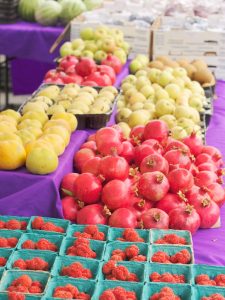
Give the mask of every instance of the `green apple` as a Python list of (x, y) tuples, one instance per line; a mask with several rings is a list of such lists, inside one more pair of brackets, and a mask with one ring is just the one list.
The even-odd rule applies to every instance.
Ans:
[(129, 103), (131, 105), (137, 102), (145, 102), (146, 100), (145, 96), (139, 92), (134, 92), (127, 100)]
[(100, 26), (96, 28), (94, 32), (94, 39), (96, 40), (103, 39), (109, 35), (108, 30), (109, 29), (105, 26)]
[(99, 94), (106, 92), (104, 91), (108, 91), (115, 95), (116, 97), (118, 95), (118, 91), (116, 87), (112, 86), (105, 86), (107, 87), (104, 87), (100, 90)]
[(131, 61), (129, 68), (130, 72), (133, 74), (134, 74), (138, 71), (141, 70), (142, 66), (141, 62), (139, 62), (139, 61), (135, 59), (136, 60)]
[(191, 127), (192, 125), (192, 127), (196, 124), (190, 119), (186, 118), (182, 117), (183, 118), (179, 118), (177, 121), (177, 125), (185, 129), (185, 131), (187, 127)]
[(196, 81), (192, 81), (189, 83), (185, 85), (193, 92), (191, 93), (196, 93), (202, 95), (204, 95), (204, 90), (200, 84), (200, 83)]
[(90, 40), (94, 39), (94, 32), (93, 28), (90, 27), (86, 27), (86, 28), (81, 29), (80, 34), (81, 39), (86, 40)]
[(121, 100), (118, 100), (117, 105), (118, 110), (124, 108), (125, 106), (125, 102)]
[(122, 130), (122, 131), (124, 138), (128, 139), (130, 134), (131, 130), (128, 124), (124, 122), (120, 122), (117, 124)]
[(119, 59), (122, 64), (125, 64), (127, 60), (127, 56), (125, 51), (122, 49), (117, 49), (113, 52), (113, 56), (114, 55), (119, 58)]
[(78, 50), (76, 49), (83, 50), (84, 49), (85, 45), (84, 41), (81, 39), (76, 39), (72, 41), (72, 46), (73, 50)]
[(144, 103), (144, 104), (143, 108), (147, 110), (155, 113), (155, 104), (151, 102), (147, 101)]
[(123, 31), (117, 28), (110, 28), (109, 30), (109, 34), (113, 36), (114, 37), (120, 38), (123, 39), (124, 37)]
[(125, 100), (128, 101), (129, 101), (130, 97), (134, 94), (138, 92), (135, 87), (133, 87), (129, 89), (125, 92)]
[(181, 88), (183, 88), (181, 89), (185, 88), (185, 83), (183, 79), (181, 78), (176, 77), (170, 82), (176, 84), (177, 85)]
[(147, 71), (142, 69), (138, 71), (135, 73), (136, 78), (137, 77), (138, 77), (142, 76), (147, 77)]
[(129, 43), (128, 43), (124, 41), (122, 45), (122, 49), (124, 50), (127, 55), (128, 55), (131, 47), (130, 47)]
[(122, 48), (124, 42), (123, 38), (119, 37), (114, 37), (115, 43), (117, 47)]
[(158, 80), (158, 82), (157, 83), (163, 87), (164, 87), (170, 83), (173, 79), (174, 78), (172, 74), (170, 72), (166, 71), (162, 71), (160, 75), (159, 73)]
[(169, 95), (166, 90), (165, 90), (160, 87), (161, 88), (158, 88), (155, 92), (155, 97), (157, 101), (163, 99), (169, 99)]
[(183, 128), (179, 126), (174, 126), (176, 127), (171, 128), (171, 134), (172, 138), (179, 140), (183, 139), (183, 138), (187, 137), (188, 134), (187, 133)]
[(193, 121), (194, 123), (199, 124), (200, 122), (200, 115), (199, 113), (195, 108), (191, 107), (189, 108), (190, 112), (190, 117)]
[(149, 79), (152, 83), (156, 83), (158, 82), (158, 78), (161, 73), (161, 71), (155, 68), (151, 68), (148, 72), (148, 75), (147, 75)]
[(188, 100), (189, 98), (187, 94), (183, 91), (176, 100), (176, 104), (178, 105), (189, 106), (189, 102)]
[(72, 44), (71, 42), (67, 42), (63, 44), (60, 48), (60, 56), (62, 57), (66, 56), (71, 55), (73, 50), (72, 48)]
[(98, 48), (95, 42), (93, 41), (85, 41), (85, 48), (83, 49), (88, 50), (94, 53), (98, 50)]
[(128, 82), (134, 85), (136, 83), (137, 79), (135, 75), (130, 75), (132, 74), (129, 75), (124, 79), (122, 83)]
[(80, 57), (82, 56), (82, 51), (80, 50), (73, 50), (71, 54), (79, 58)]
[(131, 115), (132, 111), (130, 109), (126, 108), (123, 108), (119, 110), (116, 115), (116, 120), (117, 124), (119, 122), (127, 122), (130, 115)]
[(115, 42), (113, 38), (105, 38), (102, 42), (102, 50), (108, 53), (113, 53), (116, 47), (116, 46)]
[(121, 86), (123, 93), (127, 93), (125, 92), (127, 91), (131, 88), (133, 88), (133, 85), (132, 84), (128, 82), (124, 82)]
[(189, 106), (177, 105), (175, 110), (175, 114), (174, 114), (177, 119), (184, 118), (191, 118), (191, 108)]
[(157, 102), (155, 106), (156, 111), (156, 115), (159, 117), (160, 117), (167, 114), (173, 114), (175, 110), (175, 107), (173, 103), (172, 103), (167, 99), (162, 99), (158, 101)]
[(151, 85), (151, 84), (148, 78), (144, 76), (139, 76), (141, 77), (138, 77), (136, 82), (135, 85), (138, 91), (139, 90), (142, 88), (142, 87)]
[(149, 59), (146, 55), (140, 54), (138, 54), (135, 59), (141, 62), (143, 66), (145, 66), (149, 63)]
[(182, 77), (187, 75), (187, 73), (186, 69), (185, 69), (181, 67), (176, 67), (178, 68), (174, 68), (173, 71), (173, 75), (176, 77)]
[(130, 108), (133, 112), (134, 111), (138, 110), (143, 109), (144, 105), (142, 102), (137, 102), (133, 104), (130, 106)]
[(132, 128), (138, 125), (144, 125), (149, 121), (151, 117), (150, 113), (146, 110), (141, 109), (143, 110), (138, 110), (131, 113), (128, 119), (128, 125)]
[(88, 57), (93, 59), (94, 57), (94, 53), (88, 50), (84, 50), (83, 52), (82, 50), (82, 55), (80, 56), (84, 57)]
[(194, 108), (198, 111), (199, 111), (199, 112), (203, 110), (203, 102), (201, 98), (196, 96), (193, 96), (189, 98), (189, 105)]
[(90, 93), (92, 96), (96, 97), (98, 94), (97, 90), (92, 87), (88, 86), (84, 86), (86, 87), (82, 87), (80, 90), (81, 93), (86, 92)]
[(165, 88), (165, 89), (169, 95), (172, 99), (177, 99), (179, 96), (181, 92), (181, 87), (180, 89), (179, 85), (172, 83), (168, 84)]
[(147, 99), (153, 99), (155, 94), (155, 92), (154, 88), (150, 85), (145, 85), (147, 86), (142, 86), (142, 89), (141, 87), (140, 91), (146, 98)]
[(164, 115), (159, 118), (159, 119), (164, 121), (166, 124), (167, 122), (167, 124), (169, 128), (170, 129), (176, 126), (177, 125), (177, 121), (175, 117), (172, 115)]
[(98, 62), (100, 62), (105, 59), (106, 59), (107, 55), (106, 52), (102, 51), (103, 50), (100, 50), (96, 51), (94, 55), (94, 59)]

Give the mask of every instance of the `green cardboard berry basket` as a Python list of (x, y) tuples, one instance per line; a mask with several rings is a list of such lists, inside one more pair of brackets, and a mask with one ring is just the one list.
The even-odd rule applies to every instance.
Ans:
[(151, 245), (151, 250), (150, 248), (151, 255), (150, 262), (152, 262), (151, 257), (152, 259), (153, 254), (159, 251), (162, 251), (166, 253), (171, 256), (182, 250), (186, 249), (191, 255), (191, 262), (187, 265), (194, 264), (194, 258), (193, 249), (189, 246), (180, 246), (162, 245), (157, 245), (153, 244), (155, 245)]
[[(4, 268), (0, 268), (0, 280), (1, 280), (5, 271), (5, 268), (3, 267)], [(1, 299), (1, 298), (0, 297), (0, 299)]]
[[(30, 218), (28, 217), (12, 216), (10, 216), (0, 215), (0, 221), (2, 221), (6, 222), (13, 219), (19, 221), (26, 221), (27, 225), (28, 225)], [(9, 229), (3, 228), (5, 229), (0, 229), (1, 230), (9, 230)], [(24, 232), (25, 230), (20, 229)], [(10, 231), (11, 230), (13, 229), (10, 229)]]
[[(141, 264), (136, 262), (132, 262), (118, 261), (117, 264), (117, 266), (124, 266), (130, 271), (128, 272), (134, 273), (136, 274), (138, 278), (140, 283), (144, 283), (146, 279), (146, 266), (145, 264)], [(101, 267), (99, 275), (99, 280), (105, 280), (109, 281), (105, 278), (105, 276), (102, 271), (102, 268), (106, 262), (102, 262), (101, 265)], [(121, 282), (120, 280), (119, 282)]]
[[(14, 262), (19, 259), (30, 260), (34, 258), (40, 258), (44, 260), (49, 263), (49, 268), (48, 272), (50, 272), (56, 258), (56, 253), (52, 252), (41, 251), (39, 250), (34, 251), (24, 250), (14, 251), (13, 253), (9, 259), (6, 266), (8, 270), (9, 269), (20, 270), (18, 269), (13, 267)], [(40, 270), (35, 270), (38, 272), (43, 272)]]
[(57, 232), (51, 231), (41, 230), (33, 229), (32, 227), (32, 223), (37, 216), (32, 216), (30, 219), (27, 229), (28, 232), (30, 232), (42, 234), (53, 234), (66, 235), (67, 233), (68, 227), (69, 229), (70, 222), (67, 220), (54, 218), (42, 217), (45, 223), (48, 222), (50, 222), (57, 226), (62, 227), (64, 229), (64, 233)]
[(212, 295), (213, 294), (219, 294), (225, 297), (225, 290), (224, 288), (214, 287), (216, 286), (211, 286), (195, 285), (197, 286), (193, 286), (193, 299), (196, 300), (201, 300), (203, 296), (204, 297), (208, 297)]
[(159, 274), (161, 275), (165, 273), (170, 273), (174, 275), (175, 274), (180, 275), (184, 275), (186, 280), (185, 284), (192, 284), (193, 282), (192, 274), (192, 270), (191, 266), (187, 265), (177, 264), (162, 264), (152, 263), (148, 263), (148, 264), (146, 267), (146, 281), (148, 282), (152, 282), (149, 277), (154, 272), (160, 273)]
[(40, 296), (44, 294), (47, 285), (50, 277), (50, 273), (46, 272), (27, 271), (19, 271), (9, 270), (5, 272), (4, 272), (0, 285), (0, 292), (6, 292), (8, 287), (11, 285), (12, 281), (18, 278), (23, 275), (29, 275), (33, 282), (34, 281), (38, 281), (42, 283), (43, 287), (43, 293), (39, 294), (34, 294)]
[(127, 291), (131, 291), (135, 292), (136, 296), (137, 296), (137, 300), (142, 300), (143, 283), (137, 283), (117, 281), (99, 281), (96, 287), (92, 300), (96, 300), (100, 298), (101, 294), (105, 291), (109, 289), (112, 289), (118, 287), (118, 286), (123, 288), (127, 290)]
[[(69, 278), (59, 277), (55, 277), (50, 280), (47, 287), (44, 299), (57, 299), (59, 298), (54, 298), (53, 295), (55, 288), (59, 286), (65, 286), (68, 284), (70, 284), (78, 288), (79, 292), (84, 292), (92, 296), (93, 295), (96, 283), (96, 282), (89, 280), (81, 280)], [(92, 298), (90, 299), (94, 299), (96, 298)]]
[[(40, 300), (45, 299), (41, 296), (34, 296), (27, 294), (26, 295), (26, 299), (24, 300)], [(10, 299), (8, 298), (8, 294), (7, 292), (3, 292), (1, 293), (0, 294), (0, 299), (2, 300), (6, 300)]]
[[(74, 225), (70, 225), (68, 231), (68, 235), (66, 236), (73, 237), (74, 237), (74, 233), (79, 232), (84, 232), (85, 227), (89, 225), (80, 225), (72, 224)], [(109, 240), (108, 239), (108, 233), (109, 227), (105, 225), (97, 225), (98, 228), (101, 233), (102, 231), (105, 235), (105, 241)]]
[[(225, 276), (225, 267), (221, 266), (217, 266), (203, 265), (197, 265), (197, 264), (192, 266), (193, 276), (193, 282), (195, 285), (195, 280), (196, 276), (200, 275), (201, 274), (206, 274), (211, 278), (209, 279), (214, 279), (217, 275), (222, 274), (224, 274)], [(218, 285), (218, 288), (225, 288), (225, 287), (219, 287)]]
[(163, 287), (168, 287), (172, 289), (173, 289), (174, 293), (178, 296), (183, 300), (189, 300), (193, 299), (194, 300), (192, 297), (192, 289), (191, 285), (185, 284), (177, 284), (159, 283), (147, 283), (144, 287), (143, 289), (142, 300), (149, 300), (151, 296), (152, 296), (156, 293), (159, 293)]
[[(104, 242), (92, 240), (88, 240), (90, 241), (90, 247), (97, 255), (96, 260), (102, 260), (105, 250), (105, 245), (106, 243)], [(78, 239), (76, 238), (68, 237), (64, 239), (61, 247), (60, 250), (59, 254), (62, 256), (67, 255), (67, 249), (74, 244), (74, 242)]]
[[(116, 228), (110, 227), (109, 229), (108, 240), (111, 241), (118, 241), (118, 238), (122, 238), (124, 230), (126, 229), (122, 228)], [(149, 230), (135, 229), (135, 230), (139, 235), (140, 237), (144, 239), (144, 243), (149, 243), (150, 241), (150, 237), (151, 231)], [(123, 242), (122, 240), (121, 242)], [(136, 241), (135, 243), (137, 243)]]
[(6, 258), (7, 261), (5, 266), (4, 267), (0, 267), (0, 270), (5, 268), (6, 267), (9, 260), (13, 252), (13, 251), (8, 248), (0, 248), (0, 257), (2, 257)]
[[(58, 250), (57, 252), (61, 251), (60, 250), (61, 245), (64, 238), (63, 235), (56, 235), (38, 234), (28, 233), (24, 233), (21, 237), (17, 246), (17, 249), (21, 250), (25, 250), (22, 247), (23, 243), (27, 240), (31, 240), (34, 242), (38, 242), (41, 238), (46, 239), (51, 242), (55, 244), (58, 248)], [(53, 251), (47, 250), (41, 250), (42, 251), (48, 252), (48, 253)], [(31, 249), (28, 250), (32, 251), (39, 251), (39, 250)], [(29, 249), (25, 249), (27, 250)]]
[[(145, 255), (147, 259), (148, 262), (149, 260), (149, 248), (148, 244), (144, 243), (139, 243), (125, 242), (121, 242), (117, 241), (119, 242), (110, 242), (107, 244), (105, 253), (104, 258), (103, 260), (106, 261), (110, 260), (112, 251), (116, 249), (119, 249), (124, 250), (128, 247), (132, 245), (136, 245), (139, 249), (140, 250), (139, 253), (141, 255)], [(141, 263), (146, 263), (144, 262), (138, 262)]]
[[(73, 263), (77, 262), (82, 264), (84, 268), (90, 269), (92, 273), (93, 277), (92, 280), (97, 280), (98, 278), (99, 273), (100, 269), (100, 263), (98, 260), (92, 259), (88, 259), (70, 256), (60, 256), (58, 257), (57, 257), (54, 263), (51, 273), (52, 276), (60, 276), (64, 278), (72, 278), (74, 277), (70, 277), (61, 275), (61, 272), (62, 268), (70, 265)], [(73, 278), (76, 279), (80, 279), (78, 278)], [(81, 278), (84, 280), (86, 279)]]
[[(155, 242), (159, 239), (163, 238), (166, 235), (170, 234), (174, 234), (178, 236), (186, 239), (187, 243), (186, 245), (188, 245), (192, 246), (193, 244), (191, 234), (189, 231), (181, 230), (171, 230), (173, 229), (168, 230), (156, 229), (152, 229), (151, 232), (151, 244), (155, 244)], [(184, 245), (176, 244), (169, 244), (167, 245), (173, 245), (182, 246)], [(155, 245), (159, 245), (161, 244), (157, 244)], [(163, 245), (165, 245), (164, 243)]]
[(12, 249), (17, 248), (18, 245), (21, 237), (22, 235), (22, 231), (14, 230), (10, 231), (12, 230), (1, 230), (0, 233), (0, 237), (8, 238), (12, 238), (14, 237), (18, 239), (18, 243), (17, 243), (16, 247), (12, 248), (0, 248), (1, 249)]

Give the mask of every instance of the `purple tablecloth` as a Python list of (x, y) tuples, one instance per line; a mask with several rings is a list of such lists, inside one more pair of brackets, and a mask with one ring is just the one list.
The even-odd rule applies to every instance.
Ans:
[(50, 69), (54, 67), (53, 60), (58, 55), (58, 51), (52, 54), (48, 53), (50, 48), (54, 42), (61, 33), (63, 29), (62, 27), (48, 27), (42, 26), (36, 23), (32, 23), (19, 21), (19, 22), (12, 24), (0, 24), (0, 54), (15, 58), (11, 63), (11, 70), (12, 86), (14, 94), (18, 95), (31, 93), (39, 86), (43, 79), (45, 73)]
[[(225, 244), (225, 205), (221, 210), (221, 227), (218, 229), (200, 230), (193, 236), (195, 256), (196, 263), (202, 263), (214, 265), (225, 265), (225, 254), (224, 250)], [(224, 137), (225, 129), (225, 82), (221, 81), (218, 81), (216, 91), (218, 98), (214, 103), (214, 113), (207, 131), (206, 140), (207, 144), (218, 147), (222, 153), (225, 160), (225, 141)]]
[(55, 172), (45, 176), (35, 175), (31, 174), (24, 168), (14, 171), (0, 171), (0, 214), (7, 215), (15, 215), (24, 216), (39, 215), (62, 218), (62, 209), (59, 191), (59, 186), (63, 176), (73, 170), (73, 157), (75, 152), (79, 149), (81, 145), (86, 139), (88, 135), (85, 131), (76, 131), (71, 137), (70, 143), (66, 150), (59, 160), (59, 166)]

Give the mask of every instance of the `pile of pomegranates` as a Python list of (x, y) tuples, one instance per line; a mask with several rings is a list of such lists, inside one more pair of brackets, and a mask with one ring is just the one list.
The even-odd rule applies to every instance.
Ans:
[(100, 129), (94, 134), (90, 136), (88, 140), (74, 156), (74, 166), (77, 173), (67, 174), (63, 179), (61, 184), (63, 212), (65, 218), (79, 224), (107, 224), (113, 227), (136, 228), (183, 229), (194, 233), (200, 228), (212, 228), (219, 220), (221, 207), (225, 201), (225, 193), (222, 185), (223, 163), (220, 151), (212, 146), (206, 146), (194, 133), (181, 141), (172, 139), (169, 135), (169, 130), (166, 123), (160, 120), (152, 120), (145, 126), (138, 126), (132, 129), (129, 139), (125, 139), (120, 128), (116, 125)]

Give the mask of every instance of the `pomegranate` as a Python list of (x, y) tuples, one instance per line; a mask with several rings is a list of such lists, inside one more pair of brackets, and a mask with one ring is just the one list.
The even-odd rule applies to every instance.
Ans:
[(90, 149), (94, 152), (98, 151), (97, 150), (97, 147), (95, 141), (88, 141), (82, 145), (80, 149), (86, 149), (84, 148)]
[(78, 151), (77, 151), (74, 157), (74, 164), (75, 168), (79, 171), (81, 171), (83, 164), (90, 159), (95, 157), (95, 155), (93, 151), (89, 149), (82, 149)]
[(207, 193), (201, 193), (203, 194), (198, 194), (197, 197), (193, 197), (189, 200), (190, 204), (194, 206), (195, 209), (199, 215), (201, 220), (200, 227), (201, 228), (210, 228), (214, 225), (215, 225), (218, 220), (220, 216), (220, 212), (219, 207), (214, 201), (212, 201)]
[(134, 159), (137, 166), (139, 166), (144, 158), (149, 155), (155, 153), (154, 149), (151, 146), (142, 144), (143, 145), (137, 146), (135, 147), (134, 152)]
[(172, 210), (169, 214), (169, 220), (170, 218), (169, 227), (172, 229), (183, 230), (187, 230), (191, 232), (193, 234), (199, 229), (201, 220), (199, 215), (196, 211), (193, 206), (189, 205), (188, 205), (184, 208), (179, 208)]
[(62, 199), (62, 204), (63, 214), (64, 218), (72, 222), (75, 222), (76, 224), (77, 218), (77, 213), (79, 209), (79, 207), (77, 203), (74, 198), (70, 196), (67, 196)]
[(209, 163), (213, 164), (213, 160), (212, 159), (210, 155), (209, 157), (209, 155), (205, 153), (200, 153), (202, 154), (199, 154), (196, 158), (195, 162), (196, 166), (200, 165), (204, 163)]
[(83, 173), (78, 176), (78, 177), (74, 183), (74, 194), (76, 198), (77, 199), (81, 202), (83, 202), (86, 204), (90, 204), (97, 203), (99, 200), (101, 195), (102, 187), (100, 180), (92, 174), (90, 173)]
[(102, 194), (102, 200), (105, 205), (111, 210), (115, 210), (119, 208), (126, 207), (129, 205), (129, 189), (128, 187), (123, 181), (115, 179), (115, 180), (110, 181), (103, 187)]
[(170, 186), (170, 190), (175, 193), (180, 192), (178, 191), (184, 192), (188, 191), (193, 185), (194, 183), (194, 179), (190, 171), (186, 170), (187, 169), (179, 168), (181, 169), (176, 169), (170, 172), (168, 176), (168, 178)]
[(96, 135), (95, 134), (91, 134), (91, 136), (90, 134), (87, 141), (96, 141), (95, 137)]
[(182, 208), (186, 207), (187, 200), (184, 195), (180, 192), (181, 193), (175, 194), (169, 193), (158, 202), (157, 201), (156, 207), (164, 211), (168, 214), (174, 209), (177, 208)]
[(134, 148), (132, 144), (128, 141), (124, 141), (122, 144), (123, 148), (122, 153), (121, 151), (120, 156), (126, 159), (126, 160), (129, 164), (133, 162), (134, 158)]
[(138, 191), (140, 195), (151, 201), (158, 201), (162, 199), (167, 193), (169, 189), (169, 183), (165, 175), (158, 171), (154, 171), (156, 172), (150, 172), (142, 174), (139, 180), (138, 185)]
[(77, 74), (83, 77), (89, 76), (91, 74), (96, 71), (96, 64), (94, 60), (90, 58), (86, 57), (82, 58), (81, 58), (79, 62), (76, 65), (75, 69)]
[(216, 183), (212, 183), (207, 187), (207, 191), (213, 201), (220, 207), (224, 204), (225, 200), (225, 193), (224, 189), (220, 184)]
[(108, 54), (107, 58), (101, 61), (102, 66), (103, 65), (107, 65), (113, 68), (116, 74), (119, 74), (120, 73), (122, 69), (122, 65), (119, 59), (115, 56), (111, 54)]
[(216, 172), (217, 169), (215, 165), (209, 162), (207, 164), (207, 162), (199, 165), (198, 166), (198, 170), (201, 171), (207, 171)]
[(222, 158), (222, 154), (221, 153), (216, 147), (210, 146), (204, 146), (202, 149), (202, 153), (205, 153), (209, 155), (212, 159), (212, 160), (216, 162)]
[(179, 150), (171, 150), (165, 153), (164, 157), (167, 161), (171, 170), (172, 170), (175, 168), (182, 168), (189, 169), (191, 165), (191, 161), (189, 156), (186, 151), (184, 151), (177, 149)]
[(116, 179), (125, 180), (129, 175), (129, 166), (125, 158), (117, 156), (107, 156), (103, 158), (102, 158), (99, 165), (99, 168), (101, 176), (107, 181), (114, 179)]
[(141, 215), (140, 222), (140, 227), (146, 229), (156, 228), (159, 229), (168, 229), (169, 227), (169, 218), (168, 214), (160, 209), (156, 208), (151, 208)]
[(153, 120), (146, 124), (144, 131), (144, 138), (145, 140), (150, 139), (155, 139), (159, 141), (160, 142), (168, 138), (169, 133), (169, 129), (167, 125), (164, 121), (160, 120)]
[(159, 171), (166, 175), (168, 174), (169, 170), (169, 165), (166, 159), (159, 154), (155, 153), (145, 157), (142, 161), (140, 166), (140, 170), (142, 174), (148, 172), (150, 172)]
[(165, 149), (165, 152), (167, 152), (171, 150), (179, 150), (188, 155), (190, 155), (190, 151), (189, 147), (180, 141), (171, 139), (170, 141), (169, 139)]
[(195, 184), (200, 187), (206, 187), (213, 183), (217, 181), (218, 177), (214, 172), (208, 171), (202, 171), (197, 174), (196, 173), (195, 180)]
[(79, 175), (80, 174), (74, 173), (69, 173), (65, 175), (62, 180), (61, 185), (62, 196), (68, 196), (66, 195), (72, 196), (73, 194), (73, 186), (75, 181)]
[(123, 148), (120, 138), (120, 133), (115, 129), (111, 127), (106, 127), (97, 131), (96, 136), (96, 142), (98, 150), (101, 154), (105, 156), (108, 155), (114, 155), (118, 154), (118, 155), (122, 152)]
[(99, 204), (91, 204), (93, 205), (88, 205), (79, 210), (77, 214), (77, 223), (80, 224), (85, 224), (96, 225), (101, 224), (106, 225), (107, 223), (107, 211), (105, 211), (103, 206)]
[(128, 208), (119, 208), (113, 212), (109, 219), (109, 226), (123, 228), (136, 228), (137, 226), (137, 222), (135, 214)]
[(100, 164), (101, 158), (96, 156), (96, 157), (90, 159), (86, 162), (83, 164), (82, 169), (81, 168), (82, 173), (90, 173), (96, 176), (98, 176), (100, 172), (99, 170), (99, 166)]
[(132, 208), (134, 209), (136, 217), (137, 217), (137, 220), (140, 220), (141, 215), (145, 212), (151, 208), (153, 208), (154, 204), (154, 202), (148, 201), (147, 200), (136, 197), (136, 201), (133, 204)]
[(203, 143), (201, 139), (202, 138), (197, 137), (196, 134), (197, 133), (192, 133), (191, 135), (187, 137), (182, 140), (183, 143), (188, 146), (192, 154), (195, 156), (199, 155), (201, 152), (203, 147)]
[(162, 146), (157, 140), (153, 139), (147, 139), (149, 140), (145, 140), (142, 144), (144, 145), (148, 145), (152, 147), (155, 151), (156, 152), (160, 154), (164, 153), (163, 152), (163, 148)]
[(142, 125), (140, 125), (135, 127), (131, 130), (130, 134), (130, 138), (133, 145), (138, 145), (142, 143), (144, 139), (144, 131), (145, 127)]
[(189, 170), (193, 176), (197, 176), (195, 175), (198, 174), (199, 170), (197, 166), (196, 165), (192, 163), (190, 166)]

